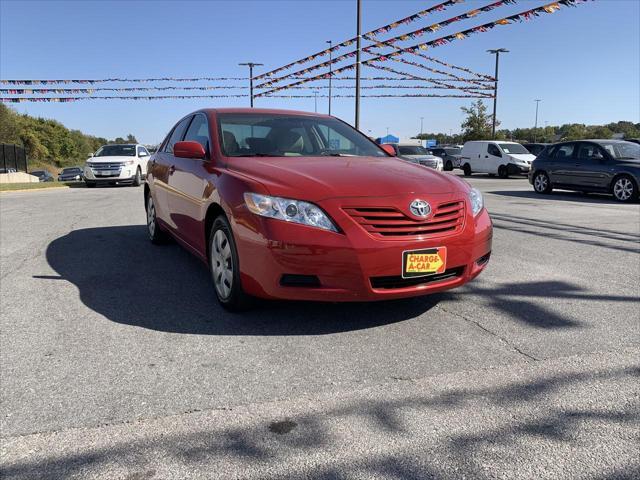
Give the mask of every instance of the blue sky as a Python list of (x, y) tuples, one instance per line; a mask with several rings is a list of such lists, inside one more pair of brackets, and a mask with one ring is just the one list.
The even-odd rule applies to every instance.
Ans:
[[(0, 78), (64, 78), (244, 76), (247, 72), (236, 63), (255, 60), (272, 69), (325, 48), (325, 40), (342, 41), (355, 35), (355, 0), (103, 1), (0, 1)], [(498, 116), (505, 128), (534, 126), (535, 98), (541, 99), (539, 125), (575, 122), (597, 124), (620, 120), (640, 121), (640, 0), (598, 0), (523, 23), (500, 27), (426, 52), (434, 57), (484, 73), (493, 74), (493, 57), (484, 51), (502, 46), (512, 51), (501, 58)], [(18, 111), (59, 120), (67, 126), (92, 134), (111, 138), (132, 133), (145, 143), (157, 143), (181, 115), (205, 106), (245, 106), (249, 99), (193, 99), (145, 102), (93, 101), (59, 104), (21, 104), (14, 107)], [(460, 107), (471, 101), (458, 99), (362, 99), (361, 131), (377, 136), (389, 131), (404, 138), (420, 132), (420, 117), (424, 117), (424, 131), (458, 132), (462, 118)], [(363, 0), (363, 32), (378, 27), (433, 5), (437, 0)], [(474, 19), (458, 23), (406, 45), (429, 40), (547, 3), (552, 0), (521, 0), (514, 5), (503, 7)], [(489, 3), (494, 0), (470, 0), (385, 35), (381, 39), (432, 24)], [(256, 106), (314, 111), (314, 99), (257, 99)], [(333, 114), (353, 123), (353, 99), (333, 99)], [(318, 111), (326, 112), (326, 99), (318, 99)], [(363, 75), (377, 73), (365, 68)]]

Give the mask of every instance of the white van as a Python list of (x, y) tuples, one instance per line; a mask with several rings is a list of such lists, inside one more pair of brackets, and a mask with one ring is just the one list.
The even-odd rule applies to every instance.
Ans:
[(529, 152), (525, 147), (518, 143), (505, 141), (469, 141), (464, 144), (461, 156), (461, 166), (464, 172), (465, 176), (469, 176), (473, 173), (486, 173), (492, 175), (497, 175), (501, 178), (506, 178), (510, 175), (521, 174), (527, 174), (531, 168), (531, 163), (536, 157)]

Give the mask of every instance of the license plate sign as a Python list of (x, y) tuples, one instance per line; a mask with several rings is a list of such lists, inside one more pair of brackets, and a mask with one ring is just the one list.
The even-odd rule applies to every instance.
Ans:
[(410, 278), (419, 277), (444, 273), (446, 269), (447, 253), (446, 247), (436, 247), (432, 248), (419, 250), (404, 251), (402, 255), (402, 278)]

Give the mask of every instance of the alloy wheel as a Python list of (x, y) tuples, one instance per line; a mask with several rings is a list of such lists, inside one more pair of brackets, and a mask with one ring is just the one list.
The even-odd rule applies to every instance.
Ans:
[(622, 177), (617, 180), (614, 185), (613, 190), (614, 195), (618, 200), (623, 201), (628, 201), (632, 197), (634, 190), (634, 186), (632, 182), (627, 177)]
[(546, 191), (548, 186), (548, 179), (546, 175), (541, 173), (537, 175), (536, 176), (534, 180), (534, 187), (537, 192), (542, 193)]
[(233, 283), (233, 262), (231, 246), (228, 238), (224, 231), (220, 229), (215, 232), (212, 244), (211, 259), (211, 264), (216, 291), (221, 298), (228, 299), (231, 294)]
[(156, 226), (156, 218), (155, 207), (152, 198), (150, 194), (149, 197), (147, 207), (147, 220), (148, 232), (151, 239), (153, 239), (155, 234)]

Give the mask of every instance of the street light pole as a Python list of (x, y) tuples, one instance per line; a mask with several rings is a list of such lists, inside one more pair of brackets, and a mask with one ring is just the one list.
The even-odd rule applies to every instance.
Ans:
[(250, 91), (250, 107), (253, 108), (254, 99), (253, 90), (253, 68), (257, 66), (261, 66), (264, 64), (258, 63), (249, 62), (245, 63), (240, 63), (237, 65), (244, 66), (248, 66), (249, 68)]
[(536, 143), (537, 139), (538, 118), (538, 110), (541, 99), (535, 99), (536, 105), (535, 123), (534, 132), (534, 143)]
[(332, 47), (332, 41), (330, 40), (325, 42), (329, 44), (329, 76), (328, 107), (328, 114), (331, 115), (331, 107), (332, 85), (332, 53), (331, 49)]
[(422, 136), (423, 132), (423, 123), (424, 117), (420, 117), (421, 124), (420, 125), (420, 136)]
[(316, 90), (314, 90), (314, 110), (316, 114), (317, 112), (317, 97), (318, 91)]
[(357, 26), (356, 49), (356, 68), (355, 77), (356, 75), (355, 84), (355, 128), (359, 130), (360, 116), (360, 75), (361, 65), (360, 61), (361, 47), (361, 0), (357, 0)]
[(495, 62), (494, 91), (493, 115), (492, 122), (492, 138), (495, 139), (496, 121), (497, 102), (498, 90), (498, 77), (499, 61), (499, 57), (500, 53), (507, 53), (510, 51), (503, 48), (497, 49), (488, 50), (486, 51), (492, 54), (495, 54), (496, 58)]

